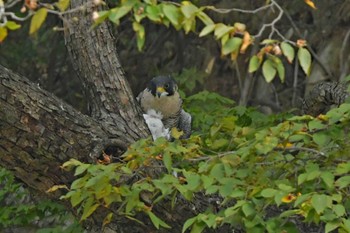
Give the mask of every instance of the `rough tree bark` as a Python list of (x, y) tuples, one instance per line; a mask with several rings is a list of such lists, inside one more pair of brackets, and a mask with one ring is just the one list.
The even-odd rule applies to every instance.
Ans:
[(347, 89), (347, 83), (331, 82), (322, 82), (318, 84), (311, 90), (303, 101), (302, 106), (302, 112), (309, 115), (316, 116), (320, 114), (324, 114), (333, 106), (338, 106), (345, 102), (345, 101), (349, 96)]
[[(73, 157), (81, 161), (93, 163), (106, 146), (112, 145), (124, 151), (129, 144), (141, 138), (149, 135), (138, 105), (126, 80), (118, 59), (113, 39), (106, 23), (92, 30), (91, 13), (94, 7), (90, 5), (86, 11), (77, 11), (70, 15), (67, 21), (65, 34), (66, 44), (79, 77), (87, 95), (91, 112), (91, 116), (84, 115), (59, 99), (26, 79), (15, 74), (4, 67), (0, 66), (0, 165), (12, 171), (14, 175), (38, 193), (47, 195), (51, 198), (57, 200), (61, 193), (48, 194), (44, 192), (54, 185), (61, 184), (69, 185), (73, 180), (72, 174), (59, 169), (61, 164)], [(89, 232), (148, 232), (156, 231), (146, 216), (140, 216), (140, 220), (146, 223), (143, 227), (126, 219), (116, 220), (110, 224), (108, 228), (101, 229), (103, 217), (107, 214), (101, 209), (86, 226)], [(178, 205), (174, 211), (169, 207), (169, 203), (162, 203), (155, 210), (173, 227), (172, 232), (180, 232), (183, 222), (193, 214), (192, 207), (188, 205)], [(87, 3), (87, 0), (71, 0), (72, 8)], [(76, 16), (80, 20), (73, 20)]]

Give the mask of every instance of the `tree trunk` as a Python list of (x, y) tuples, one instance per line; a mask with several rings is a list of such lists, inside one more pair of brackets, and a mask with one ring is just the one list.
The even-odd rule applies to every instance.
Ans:
[[(38, 86), (12, 72), (4, 67), (0, 66), (0, 164), (13, 172), (15, 176), (37, 192), (55, 200), (64, 193), (60, 192), (48, 193), (44, 192), (54, 185), (64, 184), (69, 186), (74, 179), (71, 173), (63, 170), (59, 167), (71, 158), (77, 159), (84, 162), (93, 163), (106, 147), (113, 144), (121, 154), (129, 144), (143, 137), (149, 136), (149, 132), (142, 117), (140, 109), (125, 78), (119, 62), (113, 40), (106, 22), (92, 30), (90, 20), (93, 9), (89, 8), (86, 12), (77, 11), (70, 15), (67, 21), (65, 34), (66, 44), (79, 77), (87, 95), (91, 111), (91, 116), (86, 116)], [(86, 225), (88, 232), (152, 232), (156, 231), (147, 216), (140, 215), (138, 219), (146, 224), (141, 225), (125, 218), (115, 219), (107, 228), (102, 229), (102, 222), (107, 212), (101, 208)], [(157, 205), (153, 210), (172, 226), (172, 232), (181, 232), (182, 224), (196, 212), (191, 204), (178, 204), (175, 209), (171, 209), (170, 204), (165, 202)], [(82, 0), (71, 1), (72, 8), (88, 2)], [(73, 212), (77, 211), (70, 207)]]

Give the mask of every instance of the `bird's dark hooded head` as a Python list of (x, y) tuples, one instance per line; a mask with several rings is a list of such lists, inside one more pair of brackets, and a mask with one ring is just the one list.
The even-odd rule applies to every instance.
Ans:
[(158, 77), (154, 77), (149, 83), (147, 87), (147, 89), (151, 92), (153, 96), (159, 97), (164, 96), (170, 96), (174, 95), (175, 91), (176, 93), (178, 88), (174, 79), (170, 76), (156, 76)]

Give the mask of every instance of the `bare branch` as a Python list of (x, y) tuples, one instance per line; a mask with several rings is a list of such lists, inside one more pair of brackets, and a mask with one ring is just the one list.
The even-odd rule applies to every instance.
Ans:
[(279, 11), (279, 13), (277, 17), (270, 23), (266, 24), (264, 24), (258, 33), (258, 34), (252, 36), (256, 38), (262, 36), (263, 33), (267, 27), (271, 27), (272, 32), (271, 32), (269, 37), (270, 39), (276, 30), (277, 32), (277, 29), (275, 29), (275, 24), (279, 21), (280, 21), (284, 13), (283, 9), (273, 0), (271, 0), (271, 10), (273, 6), (277, 6), (276, 7)]
[(273, 1), (269, 4), (253, 10), (247, 10), (236, 8), (224, 9), (220, 8), (216, 8), (213, 6), (209, 6), (205, 8), (211, 10), (222, 14), (226, 14), (232, 12), (236, 12), (248, 14), (255, 14), (259, 12), (260, 11), (270, 8), (274, 5)]

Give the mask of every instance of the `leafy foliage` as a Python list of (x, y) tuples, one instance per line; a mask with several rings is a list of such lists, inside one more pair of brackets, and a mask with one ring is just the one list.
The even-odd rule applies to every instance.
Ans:
[(248, 232), (297, 232), (303, 221), (317, 225), (324, 224), (326, 233), (338, 228), (339, 232), (350, 232), (350, 203), (348, 199), (350, 185), (349, 140), (348, 134), (350, 118), (350, 104), (344, 104), (337, 108), (317, 117), (284, 115), (267, 117), (251, 109), (233, 106), (233, 102), (213, 93), (203, 92), (188, 98), (187, 107), (194, 116), (197, 133), (189, 139), (170, 142), (160, 138), (153, 142), (149, 139), (143, 139), (133, 144), (123, 156), (124, 163), (116, 163), (105, 166), (101, 165), (84, 164), (75, 160), (67, 161), (62, 167), (75, 170), (75, 175), (79, 177), (71, 186), (69, 192), (61, 198), (70, 200), (73, 206), (79, 206), (83, 220), (87, 218), (98, 208), (108, 208), (114, 203), (118, 203), (120, 207), (117, 211), (110, 211), (104, 222), (106, 224), (114, 217), (124, 216), (134, 220), (137, 213), (142, 212), (146, 214), (157, 229), (171, 227), (152, 211), (152, 208), (164, 199), (171, 200), (175, 204), (179, 197), (195, 203), (196, 194), (204, 194), (204, 198), (217, 197), (216, 211), (209, 207), (186, 221), (183, 226), (183, 232), (190, 228), (192, 232), (201, 232), (206, 228), (218, 228), (224, 225), (229, 225), (234, 229), (243, 229)]
[(8, 171), (0, 167), (0, 202), (1, 206), (0, 211), (0, 229), (6, 229), (14, 227), (18, 228), (23, 227), (24, 230), (28, 226), (34, 227), (39, 220), (44, 226), (46, 221), (52, 225), (56, 225), (56, 227), (46, 228), (42, 228), (37, 232), (43, 233), (47, 232), (54, 233), (65, 232), (63, 233), (78, 232), (82, 232), (81, 227), (76, 222), (70, 223), (72, 225), (64, 224), (65, 221), (69, 220), (73, 217), (67, 214), (64, 207), (60, 204), (44, 200), (37, 203), (32, 202), (34, 201), (27, 200), (29, 194), (20, 184), (16, 183), (13, 175)]
[[(216, 12), (223, 12), (214, 6), (198, 6), (197, 2), (185, 1), (178, 2), (174, 1), (130, 0), (124, 0), (116, 2), (114, 7), (109, 10), (94, 11), (91, 16), (94, 21), (94, 27), (107, 20), (111, 21), (116, 25), (120, 25), (122, 21), (126, 19), (130, 20), (137, 39), (137, 46), (140, 51), (144, 48), (147, 33), (144, 24), (146, 20), (156, 24), (161, 24), (167, 27), (171, 26), (178, 30), (182, 30), (187, 34), (192, 32), (201, 37), (212, 35), (218, 42), (221, 48), (221, 56), (229, 56), (231, 60), (235, 62), (239, 54), (243, 54), (248, 50), (251, 45), (255, 43), (256, 38), (261, 37), (266, 28), (271, 27), (271, 32), (268, 38), (262, 41), (260, 50), (257, 54), (252, 56), (249, 65), (249, 72), (254, 72), (258, 70), (262, 63), (262, 72), (267, 82), (271, 82), (277, 74), (283, 83), (285, 79), (285, 70), (282, 58), (286, 58), (289, 63), (293, 62), (295, 53), (294, 49), (298, 50), (298, 60), (301, 67), (307, 76), (310, 74), (311, 61), (311, 56), (306, 47), (306, 42), (302, 40), (291, 41), (283, 37), (281, 33), (273, 25), (279, 21), (284, 12), (280, 5), (274, 0), (268, 1), (261, 7), (255, 10), (239, 10), (237, 11), (252, 14), (262, 10), (278, 8), (279, 12), (279, 16), (270, 24), (264, 24), (256, 35), (252, 35), (245, 24), (241, 22), (234, 22), (231, 24), (226, 24), (222, 22), (214, 22), (207, 12), (211, 11)], [(16, 30), (22, 26), (15, 21), (23, 21), (30, 18), (31, 20), (29, 34), (34, 34), (39, 30), (45, 21), (49, 13), (57, 16), (63, 19), (71, 0), (59, 0), (52, 3), (41, 4), (36, 0), (26, 1), (20, 12), (25, 15), (22, 17), (13, 17), (14, 12), (6, 12), (4, 19), (4, 23), (0, 23), (0, 42), (4, 40), (8, 34), (8, 30)], [(105, 2), (97, 0), (70, 10), (73, 11), (85, 11), (85, 8), (93, 6), (94, 9)], [(310, 0), (304, 2), (315, 10), (316, 8), (313, 2)], [(6, 8), (12, 8), (14, 4), (9, 4), (12, 6), (5, 5), (6, 11), (10, 11)], [(271, 38), (275, 32), (280, 39)], [(0, 0), (0, 7), (4, 4)], [(230, 11), (234, 9), (227, 9), (226, 13)]]

